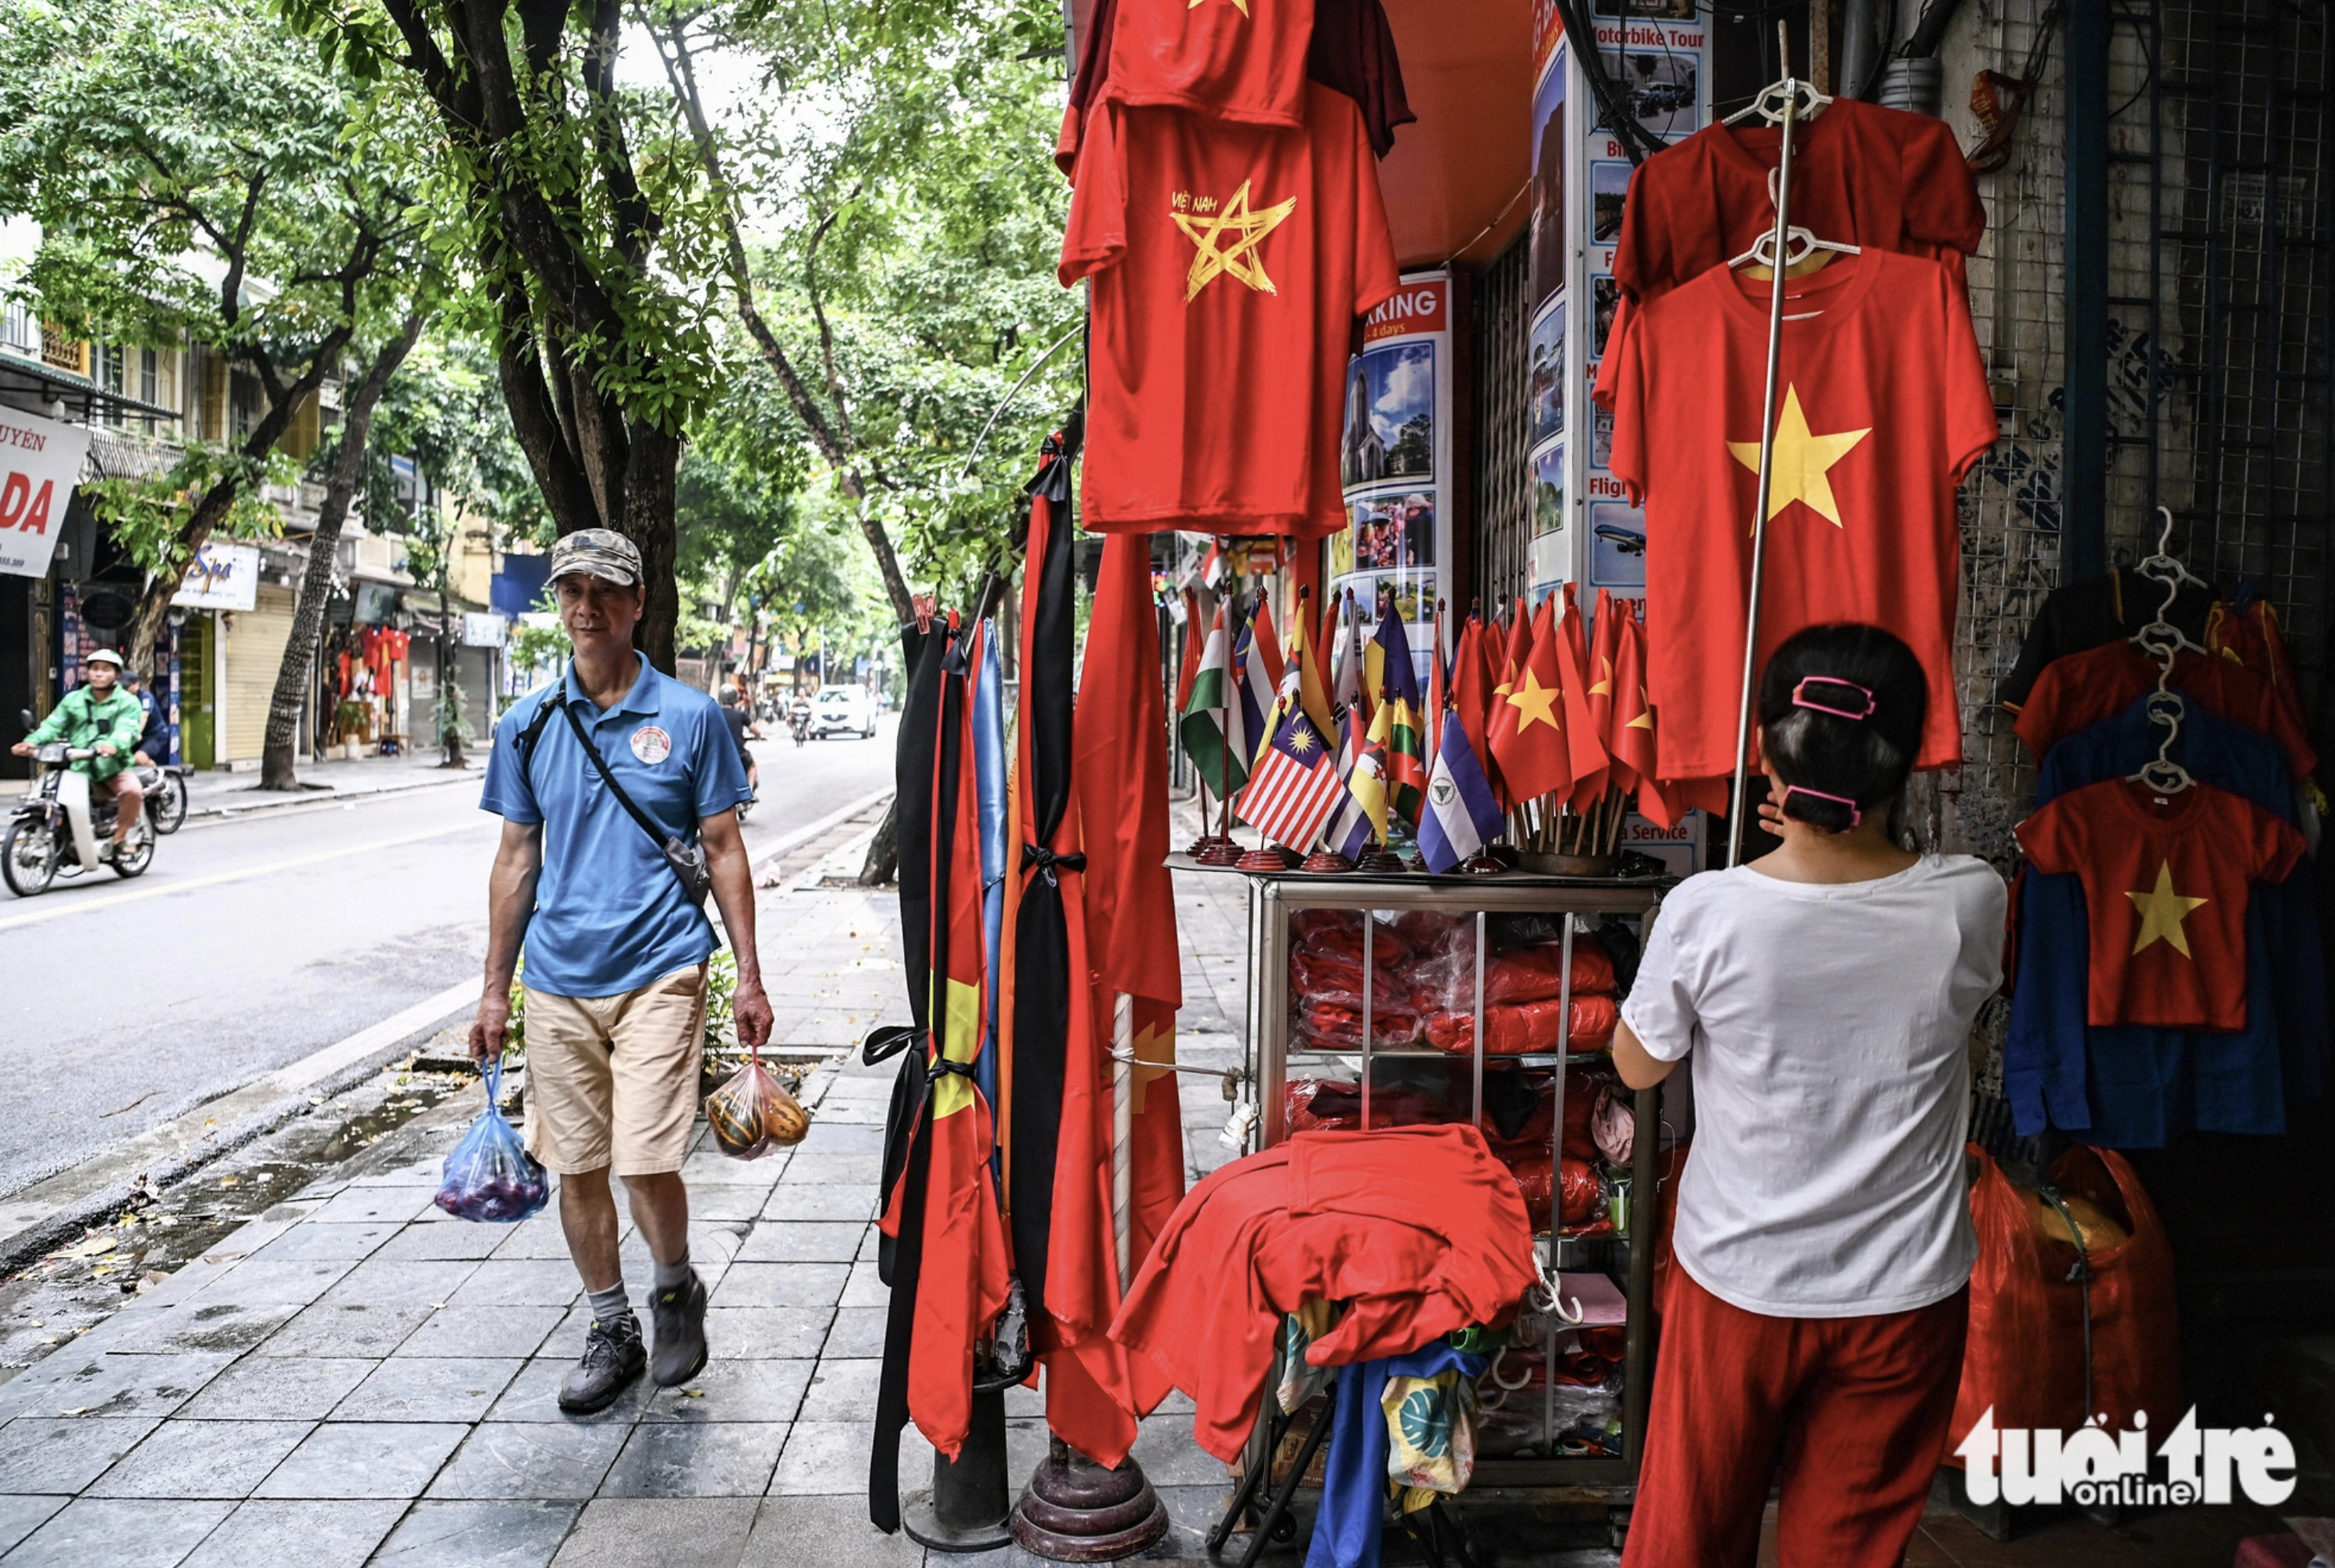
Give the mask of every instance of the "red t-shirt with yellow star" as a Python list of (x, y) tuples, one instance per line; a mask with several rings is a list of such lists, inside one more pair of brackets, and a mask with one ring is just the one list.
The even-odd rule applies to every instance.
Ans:
[(1197, 531), (1323, 537), (1346, 527), (1337, 465), (1345, 371), (1354, 321), (1396, 292), (1399, 277), (1371, 151), (1354, 101), (1309, 82), (1302, 133), (1218, 122), (1179, 110), (1105, 102), (1089, 116), (1059, 271), (1063, 285), (1089, 279), (1090, 315), (1089, 412), (1082, 482), (1083, 525), (1100, 532)]
[[(1929, 706), (1919, 765), (1943, 767), (1959, 761), (1961, 732), (1951, 659), (1960, 557), (1955, 487), (1997, 437), (1997, 420), (1963, 293), (1937, 261), (1868, 249), (1788, 282), (1781, 342), (1773, 483), (1768, 508), (1759, 655), (1762, 665), (1784, 639), (1812, 624), (1848, 620), (1886, 626), (1908, 643), (1929, 675)], [(1657, 712), (1661, 777), (1685, 780), (1733, 772), (1766, 364), (1769, 283), (1719, 266), (1636, 310), (1601, 365), (1595, 396), (1614, 412), (1611, 469), (1646, 515), (1648, 695)]]
[(2305, 847), (2299, 832), (2280, 818), (2236, 795), (2199, 783), (2167, 796), (2117, 778), (2060, 795), (2015, 829), (2020, 847), (2038, 871), (2078, 876), (2084, 889), (2090, 938), (2088, 1018), (2092, 1026), (2127, 1024), (2227, 1031), (2247, 1027), (2245, 920), (2251, 883), (2284, 881)]

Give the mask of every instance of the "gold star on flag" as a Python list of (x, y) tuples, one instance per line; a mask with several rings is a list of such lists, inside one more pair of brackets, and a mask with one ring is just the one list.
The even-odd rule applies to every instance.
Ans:
[[(1177, 225), (1198, 247), (1187, 276), (1187, 303), (1220, 274), (1230, 276), (1257, 292), (1278, 294), (1256, 251), (1263, 239), (1290, 216), (1297, 204), (1295, 197), (1258, 212), (1250, 209), (1250, 183), (1245, 180), (1217, 213), (1198, 218), (1181, 211), (1170, 213)], [(1232, 243), (1220, 250), (1219, 240), (1230, 235)]]
[(1642, 708), (1639, 714), (1627, 721), (1624, 728), (1641, 728), (1652, 731), (1654, 727), (1654, 721), (1646, 688), (1642, 684), (1640, 689)]
[[(1871, 427), (1824, 435), (1812, 433), (1793, 385), (1788, 386), (1776, 431), (1768, 517), (1771, 520), (1795, 500), (1802, 501), (1837, 528), (1843, 525), (1827, 476), (1830, 469), (1871, 433)], [(1760, 445), (1757, 440), (1748, 442), (1728, 441), (1729, 453), (1756, 474), (1759, 463)]]
[(2183, 924), (2187, 914), (2211, 901), (2204, 897), (2185, 897), (2175, 893), (2168, 860), (2161, 859), (2159, 872), (2154, 887), (2148, 892), (2127, 892), (2126, 895), (2141, 914), (2141, 924), (2132, 951), (2135, 955), (2161, 939), (2186, 958), (2192, 957)]
[(1601, 654), (1599, 658), (1599, 677), (1589, 688), (1591, 695), (1612, 696), (1613, 662)]
[[(1251, 16), (1247, 0), (1231, 0), (1231, 4), (1245, 17)], [(1206, 3), (1206, 0), (1188, 0), (1187, 10), (1196, 9)]]
[(1561, 693), (1561, 688), (1541, 686), (1533, 670), (1526, 668), (1520, 675), (1521, 684), (1507, 697), (1508, 703), (1521, 711), (1516, 730), (1520, 734), (1535, 721), (1545, 723), (1553, 729), (1557, 728), (1554, 715), (1554, 707)]

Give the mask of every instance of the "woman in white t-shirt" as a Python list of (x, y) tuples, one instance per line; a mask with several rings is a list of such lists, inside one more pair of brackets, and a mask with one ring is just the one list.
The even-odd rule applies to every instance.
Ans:
[(1661, 908), (1616, 1035), (1614, 1064), (1632, 1087), (1651, 1087), (1691, 1057), (1697, 1134), (1680, 1184), (1652, 1412), (1623, 1568), (1733, 1568), (1753, 1563), (1769, 1483), (1780, 1474), (1779, 1556), (1784, 1568), (1888, 1568), (1901, 1561), (1928, 1494), (1957, 1390), (1975, 1247), (1962, 1169), (1969, 1081), (1966, 1045), (1975, 1012), (1998, 986), (2007, 889), (1991, 867), (1971, 857), (1918, 857), (1888, 836), (1923, 730), (1927, 682), (1905, 643), (1875, 626), (1836, 625), (1804, 630), (1776, 651), (1759, 686), (1760, 753), (1771, 787), (1762, 815), (1783, 843), (1755, 863), (1688, 878)]

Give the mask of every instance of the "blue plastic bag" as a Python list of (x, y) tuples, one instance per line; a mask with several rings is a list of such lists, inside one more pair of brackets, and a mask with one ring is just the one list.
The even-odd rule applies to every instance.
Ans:
[(524, 1219), (544, 1208), (550, 1192), (544, 1167), (527, 1152), (518, 1135), (499, 1109), (499, 1059), (485, 1068), (486, 1108), (444, 1160), (441, 1186), (434, 1201), (439, 1207), (455, 1217), (473, 1221), (511, 1223)]

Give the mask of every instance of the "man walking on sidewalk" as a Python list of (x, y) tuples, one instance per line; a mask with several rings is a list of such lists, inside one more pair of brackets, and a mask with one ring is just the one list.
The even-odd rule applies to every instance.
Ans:
[[(559, 1391), (561, 1408), (581, 1413), (606, 1408), (647, 1366), (660, 1387), (693, 1378), (706, 1362), (706, 1289), (689, 1263), (683, 1164), (695, 1116), (712, 927), (681, 864), (695, 837), (738, 963), (734, 1014), (741, 1044), (765, 1041), (772, 1018), (760, 979), (751, 872), (734, 810), (749, 793), (735, 746), (712, 699), (654, 670), (631, 642), (645, 600), (637, 547), (613, 530), (586, 528), (558, 539), (549, 573), (575, 657), (562, 681), (518, 702), (498, 724), (481, 806), (506, 819), (491, 875), (484, 992), (470, 1046), (481, 1061), (502, 1050), (509, 1025), (509, 992), (524, 939), (528, 1082), (525, 1140), (533, 1156), (558, 1175), (562, 1229), (593, 1309), (581, 1362)], [(611, 1171), (625, 1182), (632, 1215), (651, 1252), (654, 1356), (645, 1353), (622, 1278)]]

